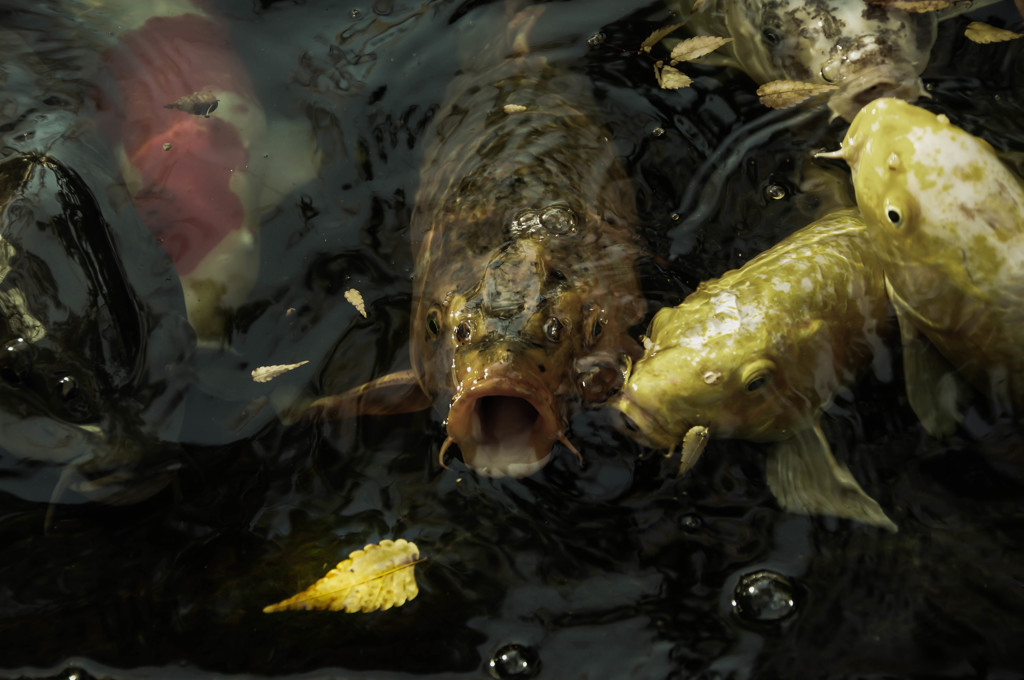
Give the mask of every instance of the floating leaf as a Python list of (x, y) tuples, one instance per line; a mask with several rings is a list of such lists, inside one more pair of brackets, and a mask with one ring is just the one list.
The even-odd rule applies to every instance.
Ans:
[(936, 11), (948, 8), (953, 4), (953, 0), (866, 0), (868, 4), (915, 13), (919, 13)]
[(218, 100), (215, 95), (209, 92), (195, 92), (181, 98), (170, 104), (165, 105), (164, 108), (180, 110), (190, 114), (208, 118), (216, 109), (218, 105)]
[(345, 299), (351, 303), (365, 319), (367, 316), (363, 299), (361, 293), (355, 289), (350, 289), (345, 291), (344, 295)]
[(687, 87), (692, 84), (692, 79), (683, 73), (671, 66), (664, 66), (659, 62), (655, 66), (655, 73), (659, 86), (664, 89), (679, 89)]
[(308, 360), (297, 363), (284, 365), (261, 366), (255, 369), (251, 372), (252, 379), (256, 382), (267, 382), (285, 373), (309, 363)]
[(510, 114), (522, 112), (526, 111), (527, 107), (522, 105), (512, 104), (507, 104), (502, 108), (506, 114)]
[(660, 42), (666, 36), (686, 24), (682, 22), (657, 29), (646, 38), (641, 45), (641, 51), (649, 53), (653, 46)]
[(325, 576), (301, 593), (263, 609), (265, 613), (293, 610), (323, 610), (353, 612), (371, 612), (401, 605), (419, 595), (413, 570), (414, 565), (422, 561), (416, 545), (403, 539), (383, 540), (378, 544), (368, 544), (361, 550), (354, 551)]
[(1024, 34), (998, 28), (994, 26), (984, 23), (975, 21), (968, 24), (965, 30), (965, 36), (970, 40), (976, 43), (985, 44), (1003, 42), (1024, 37)]
[(734, 39), (717, 36), (697, 36), (682, 41), (673, 48), (670, 57), (673, 64), (679, 62), (692, 61), (708, 54), (714, 51), (720, 47), (732, 41)]
[(800, 81), (779, 80), (766, 83), (758, 88), (756, 92), (762, 104), (772, 109), (782, 109), (797, 105), (815, 96), (838, 89), (836, 85), (811, 83)]

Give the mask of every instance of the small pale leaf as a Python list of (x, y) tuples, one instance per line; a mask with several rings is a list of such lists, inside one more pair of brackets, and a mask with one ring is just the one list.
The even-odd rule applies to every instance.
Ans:
[(367, 315), (363, 299), (361, 293), (355, 289), (347, 289), (344, 294), (345, 299), (350, 302), (365, 319)]
[(649, 53), (653, 46), (660, 42), (664, 37), (686, 24), (682, 22), (657, 29), (646, 38), (641, 45), (641, 51)]
[(262, 609), (266, 613), (294, 610), (321, 610), (353, 612), (370, 612), (399, 606), (419, 595), (414, 573), (414, 565), (423, 561), (419, 557), (419, 550), (415, 544), (404, 539), (384, 540), (377, 544), (368, 544), (361, 550), (356, 550), (323, 577), (301, 593)]
[(915, 13), (921, 13), (941, 10), (949, 7), (953, 4), (953, 0), (866, 0), (868, 4)]
[(734, 39), (717, 36), (697, 36), (685, 40), (677, 44), (673, 49), (670, 57), (673, 62), (679, 62), (692, 61), (708, 54), (714, 51), (720, 47), (732, 41)]
[(198, 91), (182, 97), (172, 103), (165, 105), (164, 108), (180, 110), (193, 115), (200, 116), (208, 118), (216, 109), (219, 101), (215, 95), (209, 92)]
[(691, 13), (696, 13), (702, 9), (708, 0), (696, 0), (693, 4), (691, 8)]
[(1024, 37), (1024, 34), (998, 28), (994, 26), (980, 22), (970, 22), (965, 30), (965, 36), (970, 40), (976, 43), (985, 44), (1003, 42)]
[(267, 382), (283, 374), (309, 363), (307, 360), (298, 363), (283, 365), (262, 366), (255, 369), (251, 372), (252, 379), (256, 382), (262, 383)]
[(783, 109), (797, 105), (815, 96), (838, 89), (836, 85), (811, 83), (800, 81), (779, 80), (766, 83), (758, 88), (756, 92), (762, 104), (772, 109)]
[(513, 104), (507, 104), (502, 108), (506, 114), (510, 114), (523, 112), (527, 110), (527, 107), (523, 105)]
[(692, 79), (678, 70), (670, 66), (662, 66), (659, 68), (656, 64), (655, 69), (656, 76), (659, 86), (663, 89), (679, 89), (687, 87), (692, 84)]

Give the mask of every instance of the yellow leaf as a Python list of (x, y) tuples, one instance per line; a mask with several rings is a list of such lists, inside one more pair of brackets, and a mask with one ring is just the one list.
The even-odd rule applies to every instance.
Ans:
[(757, 93), (762, 104), (770, 108), (779, 109), (791, 107), (820, 94), (838, 89), (836, 85), (810, 83), (799, 81), (778, 80), (766, 83), (758, 88)]
[(866, 0), (868, 4), (915, 13), (919, 13), (942, 10), (952, 5), (954, 0)]
[(285, 373), (309, 363), (307, 360), (298, 363), (283, 365), (262, 366), (255, 369), (251, 372), (252, 379), (256, 382), (267, 382)]
[(733, 40), (732, 38), (726, 38), (718, 36), (697, 36), (685, 40), (677, 44), (672, 50), (670, 57), (673, 63), (687, 61), (691, 61), (706, 55)]
[(686, 24), (682, 22), (657, 29), (646, 38), (641, 45), (641, 51), (646, 52), (650, 52), (651, 48), (669, 34)]
[(347, 289), (344, 294), (345, 299), (351, 303), (365, 319), (367, 316), (363, 299), (361, 293), (355, 289)]
[(383, 540), (377, 544), (368, 544), (361, 550), (356, 550), (323, 577), (301, 593), (263, 609), (267, 613), (295, 610), (323, 610), (353, 612), (371, 612), (401, 605), (419, 595), (413, 570), (415, 564), (422, 562), (416, 545), (403, 539)]
[(965, 28), (965, 36), (970, 40), (976, 43), (985, 44), (1003, 42), (1024, 37), (1024, 34), (998, 28), (994, 26), (980, 22), (972, 22)]
[(659, 86), (663, 89), (679, 89), (687, 87), (692, 84), (692, 79), (683, 73), (671, 66), (660, 66), (655, 64), (655, 73)]

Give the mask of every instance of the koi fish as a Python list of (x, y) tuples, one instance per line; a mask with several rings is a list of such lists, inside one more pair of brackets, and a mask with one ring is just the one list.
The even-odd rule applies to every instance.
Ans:
[(184, 289), (191, 322), (201, 340), (223, 340), (229, 310), (244, 301), (256, 278), (258, 267), (257, 228), (263, 215), (278, 204), (287, 192), (315, 177), (320, 162), (308, 123), (282, 121), (268, 122), (245, 67), (232, 47), (225, 23), (186, 0), (177, 0), (156, 6), (110, 2), (100, 3), (117, 18), (122, 29), (116, 44), (105, 53), (105, 62), (112, 78), (99, 103), (101, 121), (109, 139), (118, 146), (123, 174), (137, 212), (176, 264)]
[(1024, 406), (1024, 181), (1002, 162), (990, 144), (951, 123), (949, 118), (896, 99), (879, 99), (861, 111), (850, 126), (839, 151), (818, 156), (846, 160), (852, 171), (857, 202), (863, 214), (885, 274), (888, 293), (897, 315), (904, 349), (905, 376), (909, 401), (924, 425), (933, 435), (951, 432), (960, 418), (957, 403), (965, 389), (956, 384), (959, 375), (991, 398), (998, 412), (1010, 413)]
[(774, 444), (767, 461), (767, 483), (782, 507), (792, 512), (834, 515), (897, 530), (878, 504), (864, 492), (849, 470), (836, 461), (820, 426), (821, 413), (841, 387), (848, 386), (873, 361), (881, 372), (886, 353), (883, 341), (889, 315), (881, 269), (871, 250), (865, 225), (856, 210), (841, 210), (817, 220), (721, 278), (704, 282), (677, 307), (660, 309), (650, 324), (643, 358), (634, 364), (623, 389), (609, 404), (620, 412), (625, 430), (642, 443), (663, 449), (683, 445), (681, 474), (696, 462), (709, 438), (735, 438)]
[[(27, 152), (0, 163), (0, 443), (0, 489), (27, 500), (56, 503), (92, 501), (131, 503), (152, 495), (169, 482), (179, 461), (172, 447), (182, 425), (184, 389), (193, 381), (188, 364), (194, 345), (174, 269), (137, 222), (126, 221), (123, 228), (111, 228), (84, 179), (53, 157)], [(129, 248), (134, 260), (126, 264), (120, 253)]]
[(731, 61), (759, 84), (780, 80), (791, 80), (839, 86), (827, 104), (835, 114), (849, 120), (869, 101), (883, 96), (898, 97), (912, 101), (926, 94), (919, 77), (926, 66), (937, 35), (937, 16), (935, 12), (914, 13), (857, 0), (721, 0), (707, 3), (693, 15), (691, 24), (697, 32), (731, 37)]
[(527, 52), (527, 35), (543, 8), (529, 7), (510, 16), (507, 40), (492, 40), (494, 56), (467, 64), (451, 84), (444, 103), (424, 136), (427, 141), (411, 225), (415, 262), (410, 347), (412, 370), (384, 377), (346, 393), (314, 401), (308, 412), (321, 417), (408, 411), (434, 407), (446, 417), (447, 436), (439, 455), (456, 445), (468, 467), (488, 476), (527, 476), (546, 464), (557, 441), (579, 455), (564, 434), (572, 410), (581, 402), (602, 402), (621, 382), (619, 364), (623, 357), (638, 357), (641, 349), (628, 330), (642, 319), (645, 305), (633, 263), (641, 252), (633, 187), (599, 115), (588, 79)]

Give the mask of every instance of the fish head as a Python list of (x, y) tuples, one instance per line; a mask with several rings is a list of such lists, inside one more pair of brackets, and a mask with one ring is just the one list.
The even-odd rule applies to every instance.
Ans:
[(737, 59), (744, 70), (761, 84), (775, 80), (794, 80), (839, 86), (828, 104), (835, 114), (850, 120), (862, 106), (875, 98), (893, 96), (912, 101), (925, 94), (918, 75), (924, 70), (937, 35), (937, 21), (933, 13), (914, 13), (855, 0), (816, 0), (810, 3), (799, 0), (743, 0), (729, 4), (726, 18)]
[(684, 304), (678, 307), (661, 309), (653, 318), (643, 357), (634, 364), (620, 394), (610, 403), (622, 416), (621, 423), (626, 433), (645, 444), (659, 448), (672, 448), (681, 443), (693, 427), (704, 427), (712, 437), (740, 437), (753, 440), (771, 440), (791, 426), (798, 411), (793, 408), (786, 376), (759, 327), (738, 327), (727, 311), (707, 315), (705, 305)]
[(864, 217), (890, 281), (900, 281), (899, 291), (917, 304), (934, 297), (952, 281), (963, 290), (974, 290), (985, 282), (1007, 281), (1006, 275), (1024, 266), (1014, 242), (1018, 242), (1024, 213), (1024, 184), (1005, 166), (989, 143), (952, 124), (947, 117), (894, 98), (875, 100), (857, 115), (844, 138), (840, 151), (828, 155), (846, 160), (851, 169), (858, 206)]
[(536, 240), (522, 239), (510, 242), (493, 256), (485, 268), (483, 278), (464, 293), (452, 292), (430, 302), (413, 322), (412, 363), (422, 389), (431, 396), (438, 411), (446, 415), (446, 446), (457, 445), (465, 464), (484, 475), (520, 477), (530, 475), (548, 462), (554, 442), (561, 441), (575, 452), (564, 437), (569, 403), (577, 401), (601, 402), (622, 383), (618, 356), (602, 344), (607, 313), (568, 281), (548, 252)]

